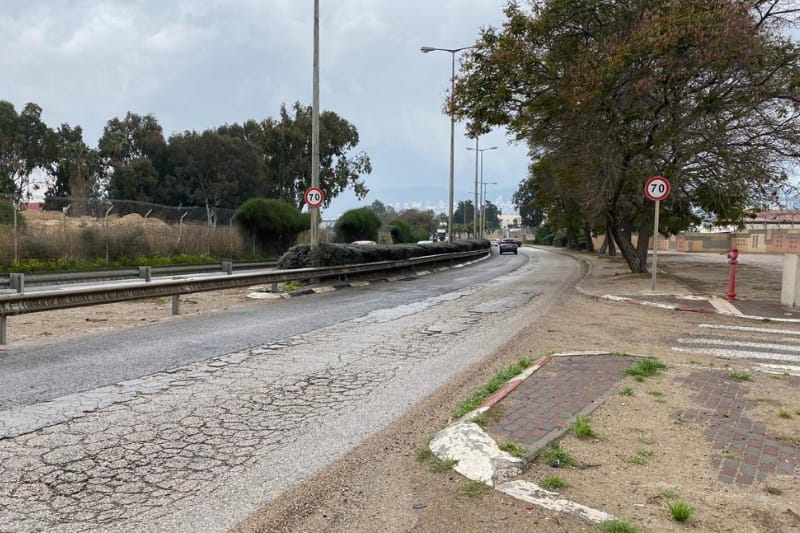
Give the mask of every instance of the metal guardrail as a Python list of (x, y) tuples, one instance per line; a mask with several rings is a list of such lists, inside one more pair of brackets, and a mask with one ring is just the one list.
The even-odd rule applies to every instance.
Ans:
[[(142, 267), (129, 267), (73, 272), (37, 272), (24, 274), (24, 285), (41, 285), (91, 281), (98, 281), (137, 278), (142, 277)], [(276, 266), (277, 261), (244, 261), (230, 262), (226, 261), (221, 263), (188, 265), (150, 266), (150, 271), (153, 276), (202, 273), (225, 272), (229, 269), (234, 270), (269, 268)], [(5, 275), (0, 275), (0, 287), (11, 288), (17, 288), (15, 279), (16, 273), (10, 273)]]
[(256, 284), (331, 278), (365, 273), (386, 271), (484, 256), (488, 254), (489, 250), (471, 251), (420, 257), (398, 261), (388, 261), (331, 267), (279, 270), (268, 272), (245, 272), (225, 274), (194, 279), (156, 279), (120, 285), (69, 288), (23, 293), (0, 295), (0, 346), (7, 343), (7, 316), (51, 310), (104, 304), (139, 299), (173, 296), (172, 312), (178, 314), (178, 299), (180, 295), (248, 286)]

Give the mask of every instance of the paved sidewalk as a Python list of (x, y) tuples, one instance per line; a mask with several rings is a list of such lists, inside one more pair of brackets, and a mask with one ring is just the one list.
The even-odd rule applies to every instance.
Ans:
[[(563, 500), (537, 486), (520, 481), (509, 481), (525, 467), (497, 448), (497, 443), (512, 441), (525, 447), (531, 456), (565, 434), (575, 417), (587, 414), (597, 408), (625, 377), (624, 368), (633, 364), (637, 358), (603, 353), (565, 354), (548, 357), (520, 377), (514, 378), (503, 388), (485, 401), (481, 407), (453, 427), (454, 431), (443, 430), (432, 442), (431, 449), (440, 456), (450, 453), (461, 454), (456, 469), (465, 475), (494, 485), (498, 490), (537, 505), (570, 513), (595, 522), (609, 519), (609, 515)], [(769, 474), (797, 475), (800, 471), (800, 447), (777, 440), (767, 434), (764, 424), (752, 421), (743, 414), (751, 405), (743, 398), (747, 391), (747, 385), (735, 382), (725, 370), (704, 370), (692, 373), (679, 383), (691, 391), (695, 407), (675, 416), (704, 425), (709, 444), (714, 451), (711, 462), (723, 483), (749, 485), (764, 481)], [(728, 301), (720, 295), (696, 294), (675, 280), (697, 272), (681, 272), (681, 261), (670, 263), (670, 275), (659, 281), (659, 291), (652, 291), (649, 277), (631, 275), (622, 262), (599, 261), (595, 255), (571, 254), (590, 265), (586, 278), (577, 287), (586, 296), (671, 310), (724, 315), (743, 319), (782, 322), (800, 322), (800, 310), (782, 305), (774, 295), (774, 286), (780, 286), (781, 273), (774, 269), (762, 273), (766, 296)], [(487, 420), (486, 434), (477, 429), (469, 421), (478, 414)], [(483, 465), (473, 466), (475, 450), (488, 456)], [(791, 378), (787, 383), (800, 389), (800, 378)], [(727, 278), (714, 280), (714, 286), (726, 287)], [(464, 441), (473, 438), (474, 449), (465, 451), (470, 445)]]

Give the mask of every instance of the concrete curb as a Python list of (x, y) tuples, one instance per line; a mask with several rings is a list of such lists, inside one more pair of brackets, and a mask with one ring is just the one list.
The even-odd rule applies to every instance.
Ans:
[[(515, 457), (499, 449), (494, 439), (477, 424), (473, 420), (503, 399), (522, 383), (556, 357), (610, 355), (605, 351), (560, 352), (546, 356), (524, 371), (510, 379), (497, 391), (485, 399), (478, 408), (466, 414), (457, 421), (437, 433), (431, 441), (429, 448), (438, 458), (455, 460), (454, 470), (471, 480), (482, 482), (517, 499), (559, 512), (563, 512), (594, 523), (603, 522), (614, 519), (612, 515), (559, 497), (558, 493), (548, 491), (531, 482), (511, 479), (523, 473), (542, 447), (561, 437), (569, 431), (569, 425), (555, 429), (539, 441), (539, 447), (535, 450), (530, 450), (524, 459)], [(605, 402), (614, 391), (610, 390), (592, 403), (584, 407), (575, 417), (588, 415)], [(630, 357), (646, 357), (636, 355)]]

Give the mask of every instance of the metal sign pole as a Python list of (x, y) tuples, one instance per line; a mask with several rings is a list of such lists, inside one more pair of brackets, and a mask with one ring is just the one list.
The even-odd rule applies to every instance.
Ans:
[(660, 204), (660, 200), (655, 200), (654, 232), (653, 235), (653, 254), (652, 277), (652, 281), (651, 288), (654, 292), (656, 289), (657, 263), (658, 234)]

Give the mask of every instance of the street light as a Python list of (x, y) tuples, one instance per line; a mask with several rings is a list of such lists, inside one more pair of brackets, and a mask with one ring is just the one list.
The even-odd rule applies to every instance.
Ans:
[(499, 182), (482, 182), (482, 198), (481, 227), (481, 237), (485, 230), (485, 210), (486, 212), (485, 205), (482, 205), (486, 202), (485, 198), (486, 194), (486, 185), (495, 185)]
[(451, 82), (450, 105), (449, 105), (451, 121), (450, 128), (450, 153), (449, 176), (448, 224), (448, 242), (453, 242), (453, 211), (454, 189), (454, 134), (455, 120), (452, 110), (453, 106), (455, 75), (455, 55), (460, 51), (472, 48), (475, 46), (470, 46), (452, 49), (424, 46), (420, 48), (422, 53), (428, 53), (434, 51), (442, 51), (450, 53), (452, 57), (451, 76)]
[[(477, 161), (478, 157), (478, 153), (480, 153), (480, 175), (481, 191), (483, 194), (483, 152), (490, 150), (495, 150), (499, 147), (495, 146), (481, 149), (477, 148), (478, 144), (476, 138), (476, 148), (472, 148), (468, 147), (467, 150), (476, 150), (476, 192), (477, 190), (478, 166)], [(483, 224), (482, 222), (480, 232), (480, 238), (484, 237), (483, 236)], [(481, 211), (481, 220), (483, 223), (483, 211)], [(481, 200), (481, 210), (483, 207), (483, 200)], [(478, 202), (476, 198), (476, 210)]]

